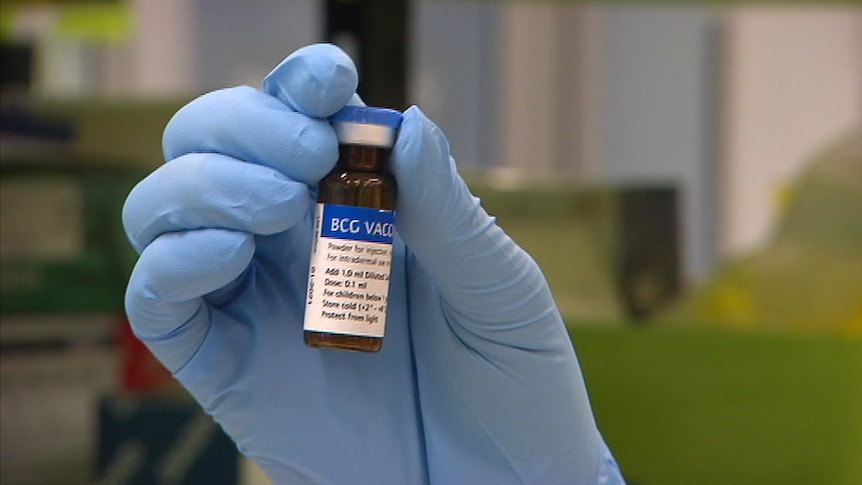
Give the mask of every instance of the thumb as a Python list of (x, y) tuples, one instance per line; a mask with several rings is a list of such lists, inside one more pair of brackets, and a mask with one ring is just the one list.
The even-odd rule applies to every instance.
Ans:
[(406, 111), (391, 157), (390, 166), (398, 184), (399, 199), (397, 205), (396, 226), (400, 236), (423, 268), (433, 279), (446, 303), (461, 316), (478, 323), (503, 325), (534, 321), (550, 312), (556, 313), (555, 304), (542, 274), (535, 262), (509, 238), (481, 206), (479, 199), (473, 196), (458, 173), (449, 152), (449, 145), (439, 128), (415, 106)]

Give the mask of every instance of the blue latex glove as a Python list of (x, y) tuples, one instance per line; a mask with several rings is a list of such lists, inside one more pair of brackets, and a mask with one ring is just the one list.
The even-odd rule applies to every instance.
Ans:
[(129, 196), (123, 213), (127, 235), (141, 254), (128, 286), (126, 306), (134, 331), (238, 444), (241, 451), (261, 466), (275, 484), (563, 484), (622, 483), (619, 472), (595, 426), (578, 362), (554, 301), (538, 266), (497, 226), (458, 176), (443, 133), (414, 106), (407, 111), (390, 160), (399, 192), (387, 331), (382, 352), (371, 354), (312, 349), (303, 345), (302, 326), (316, 184), (335, 165), (338, 140), (325, 118), (356, 98), (357, 74), (351, 59), (332, 45), (311, 45), (292, 54), (265, 78), (262, 92), (248, 87), (221, 90), (199, 97), (178, 112), (164, 131), (164, 152), (168, 162), (140, 183)]

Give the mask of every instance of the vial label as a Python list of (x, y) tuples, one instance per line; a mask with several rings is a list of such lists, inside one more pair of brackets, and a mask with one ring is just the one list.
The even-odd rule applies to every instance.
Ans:
[(304, 330), (311, 331), (374, 337), (384, 337), (391, 265), (394, 211), (319, 203), (316, 207), (314, 233), (307, 293)]

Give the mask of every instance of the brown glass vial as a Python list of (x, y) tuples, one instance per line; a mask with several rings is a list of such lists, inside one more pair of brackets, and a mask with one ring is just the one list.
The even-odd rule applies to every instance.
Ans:
[(339, 156), (336, 167), (319, 183), (304, 325), (304, 341), (309, 347), (375, 352), (381, 349), (385, 330), (392, 251), (393, 222), (397, 193), (395, 180), (388, 171), (387, 163), (401, 117), (397, 111), (375, 108), (349, 106), (333, 115), (330, 120), (339, 138)]

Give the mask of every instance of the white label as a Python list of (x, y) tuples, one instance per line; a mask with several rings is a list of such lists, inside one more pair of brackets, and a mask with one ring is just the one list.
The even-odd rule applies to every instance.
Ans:
[(310, 331), (373, 337), (383, 337), (385, 328), (392, 254), (392, 224), (395, 214), (391, 211), (339, 205), (318, 204), (316, 209), (314, 232), (307, 293), (304, 329)]

